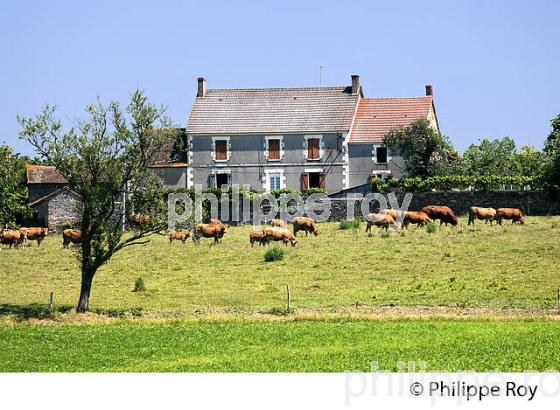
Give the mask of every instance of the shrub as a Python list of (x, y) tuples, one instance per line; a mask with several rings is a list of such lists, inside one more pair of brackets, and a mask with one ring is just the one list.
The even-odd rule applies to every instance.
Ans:
[(271, 262), (275, 261), (282, 260), (284, 256), (284, 250), (278, 247), (273, 247), (269, 249), (265, 252), (264, 258), (265, 262)]
[(427, 232), (431, 234), (437, 232), (437, 224), (432, 222), (432, 223), (427, 224)]
[(359, 229), (360, 225), (360, 221), (356, 219), (352, 219), (354, 220), (345, 220), (340, 222), (339, 227), (340, 230), (357, 229)]
[(142, 277), (137, 277), (135, 281), (135, 284), (133, 292), (144, 292), (146, 289), (144, 281)]

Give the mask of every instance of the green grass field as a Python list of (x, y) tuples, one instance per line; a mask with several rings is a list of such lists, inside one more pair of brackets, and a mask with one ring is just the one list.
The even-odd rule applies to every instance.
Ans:
[[(95, 277), (91, 299), (93, 311), (118, 313), (121, 319), (111, 319), (104, 315), (77, 315), (70, 313), (78, 298), (80, 275), (73, 250), (62, 250), (60, 235), (49, 236), (41, 247), (33, 245), (19, 250), (0, 249), (0, 371), (335, 371), (369, 369), (371, 360), (377, 360), (383, 370), (395, 370), (399, 361), (425, 361), (429, 370), (499, 370), (503, 371), (560, 369), (557, 293), (560, 282), (557, 266), (560, 254), (560, 217), (531, 217), (524, 226), (491, 226), (481, 223), (468, 228), (464, 218), (458, 227), (444, 227), (432, 234), (413, 228), (383, 237), (378, 229), (370, 237), (360, 230), (340, 230), (336, 223), (322, 224), (320, 237), (301, 237), (297, 248), (288, 247), (282, 261), (264, 263), (265, 248), (248, 245), (249, 227), (231, 228), (219, 246), (168, 243), (167, 237), (157, 236), (148, 244), (128, 249), (116, 255)], [(49, 292), (54, 291), (57, 312), (52, 318), (46, 313)], [(285, 315), (286, 285), (290, 285), (294, 313)], [(144, 278), (146, 292), (132, 292), (137, 277)]]
[[(185, 246), (178, 242), (169, 245), (166, 237), (157, 236), (148, 244), (130, 248), (118, 254), (98, 272), (94, 280), (91, 301), (92, 308), (125, 310), (138, 309), (149, 312), (176, 313), (187, 315), (197, 313), (266, 312), (285, 307), (286, 285), (290, 285), (293, 305), (297, 309), (339, 309), (358, 303), (365, 306), (395, 305), (400, 306), (452, 306), (463, 307), (543, 309), (556, 307), (559, 282), (557, 263), (560, 253), (560, 218), (531, 217), (525, 226), (486, 226), (479, 222), (475, 228), (467, 227), (464, 218), (459, 227), (445, 227), (433, 234), (411, 228), (403, 234), (391, 233), (387, 239), (382, 237), (377, 229), (373, 238), (365, 235), (363, 223), (358, 232), (338, 229), (338, 224), (322, 224), (320, 237), (301, 237), (297, 248), (289, 248), (282, 262), (264, 263), (264, 247), (251, 248), (248, 242), (249, 226), (231, 229), (219, 246), (209, 246), (209, 240), (197, 248), (190, 240)], [(75, 305), (79, 291), (80, 276), (77, 262), (71, 250), (62, 250), (61, 236), (50, 236), (40, 248), (35, 245), (19, 250), (0, 249), (0, 304), (5, 308), (47, 303), (50, 291), (54, 291), (56, 305)], [(138, 293), (132, 292), (135, 280), (139, 275), (144, 279), (148, 292)]]
[(487, 371), (558, 370), (560, 366), (560, 323), (556, 321), (433, 321), (411, 320), (385, 321), (308, 321), (277, 321), (210, 323), (206, 322), (154, 324), (121, 322), (114, 324), (47, 326), (20, 325), (0, 327), (0, 371), (252, 371), (265, 372), (288, 371), (323, 371), (370, 370), (372, 361), (377, 361), (380, 370), (402, 370), (398, 362), (414, 362), (417, 370), (423, 370), (421, 362), (425, 362), (425, 370), (471, 371)]

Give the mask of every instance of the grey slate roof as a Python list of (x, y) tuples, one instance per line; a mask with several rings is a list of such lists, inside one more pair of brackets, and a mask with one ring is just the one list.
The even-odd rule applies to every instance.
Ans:
[(234, 89), (208, 89), (204, 97), (196, 97), (186, 128), (188, 134), (226, 134), (263, 133), (295, 133), (339, 131), (348, 131), (351, 125), (359, 95), (351, 93), (351, 87), (342, 87)]

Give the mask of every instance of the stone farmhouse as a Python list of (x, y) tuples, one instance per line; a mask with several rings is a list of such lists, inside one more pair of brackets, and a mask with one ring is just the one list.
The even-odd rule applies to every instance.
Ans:
[(365, 184), (374, 176), (385, 178), (402, 176), (404, 165), (401, 158), (391, 155), (383, 145), (383, 136), (395, 127), (406, 126), (420, 118), (428, 119), (434, 128), (439, 130), (431, 85), (426, 85), (426, 96), (402, 98), (365, 98), (358, 75), (351, 75), (351, 85), (334, 87), (227, 89), (208, 89), (204, 78), (198, 78), (197, 95), (185, 129), (188, 142), (188, 161), (186, 187), (218, 188), (225, 184), (248, 185), (252, 188), (263, 191), (285, 188), (307, 189), (322, 188), (331, 193)]

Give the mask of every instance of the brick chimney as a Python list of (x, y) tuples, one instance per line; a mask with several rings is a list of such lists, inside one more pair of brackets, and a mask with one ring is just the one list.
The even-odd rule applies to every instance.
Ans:
[(352, 94), (356, 94), (359, 93), (360, 87), (359, 75), (353, 74), (355, 75), (351, 75), (352, 83)]
[(197, 97), (204, 97), (206, 94), (206, 79), (203, 77), (198, 77), (198, 88)]
[(432, 85), (426, 85), (425, 88), (426, 96), (433, 96), (433, 89)]

